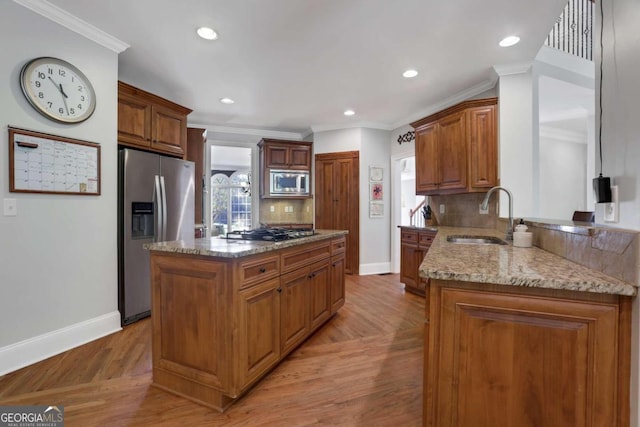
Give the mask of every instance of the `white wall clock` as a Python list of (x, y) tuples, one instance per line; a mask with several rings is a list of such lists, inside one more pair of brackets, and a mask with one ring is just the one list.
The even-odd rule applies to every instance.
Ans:
[(21, 70), (20, 81), (23, 93), (29, 102), (39, 113), (52, 120), (63, 123), (79, 123), (89, 118), (94, 113), (96, 102), (95, 91), (89, 80), (78, 68), (63, 60), (50, 57), (40, 57), (27, 62)]

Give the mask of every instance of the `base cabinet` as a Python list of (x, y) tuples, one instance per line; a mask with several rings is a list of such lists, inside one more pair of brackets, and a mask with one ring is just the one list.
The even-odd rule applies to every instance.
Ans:
[(424, 279), (419, 276), (419, 268), (431, 245), (431, 244), (437, 233), (430, 230), (418, 230), (411, 228), (401, 227), (401, 255), (400, 282), (405, 283), (405, 290), (412, 293), (425, 296), (425, 290), (429, 279)]
[(240, 369), (239, 388), (238, 392), (245, 386), (251, 383), (277, 363), (280, 359), (280, 279), (275, 278), (239, 292), (239, 305), (240, 335), (244, 342), (239, 345), (240, 352), (237, 356), (241, 362)]
[(432, 280), (430, 284), (430, 303), (426, 313), (425, 372), (424, 409), (425, 425), (435, 427), (458, 426), (490, 427), (513, 426), (552, 426), (556, 427), (595, 426), (629, 426), (630, 297), (534, 289), (516, 289), (504, 291), (505, 286)]
[[(224, 258), (151, 251), (151, 267), (153, 350), (153, 385), (222, 411), (247, 390), (331, 317), (344, 302), (344, 267), (340, 278), (339, 260), (344, 261), (344, 236), (241, 258)], [(333, 271), (332, 260), (339, 264)]]

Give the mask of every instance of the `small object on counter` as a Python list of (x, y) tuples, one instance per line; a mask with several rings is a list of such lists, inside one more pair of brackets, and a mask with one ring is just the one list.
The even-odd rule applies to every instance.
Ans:
[(513, 246), (518, 247), (532, 247), (532, 232), (527, 231), (528, 227), (525, 225), (523, 220), (521, 219), (519, 224), (515, 228), (513, 235)]

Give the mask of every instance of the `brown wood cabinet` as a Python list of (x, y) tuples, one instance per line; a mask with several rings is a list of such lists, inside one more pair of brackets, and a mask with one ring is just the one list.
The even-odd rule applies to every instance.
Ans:
[(462, 193), (480, 191), (486, 191), (497, 184), (497, 168), (496, 97), (487, 99), (467, 101), (413, 123), (416, 141), (416, 193), (425, 195)]
[[(261, 198), (271, 198), (269, 188), (271, 170), (288, 170), (311, 171), (311, 142), (270, 139), (263, 138), (258, 144), (260, 152), (259, 155), (260, 162), (259, 166), (261, 179), (260, 186), (259, 185)], [(287, 199), (296, 199), (311, 198), (312, 194), (307, 196), (286, 196)], [(311, 188), (311, 182), (308, 187)]]
[(264, 157), (264, 167), (271, 169), (296, 170), (311, 170), (311, 143), (309, 142), (280, 140), (276, 139), (262, 139), (258, 144)]
[(118, 144), (161, 153), (183, 158), (186, 152), (187, 130), (187, 116), (192, 110), (122, 82), (118, 82)]
[(341, 278), (331, 262), (339, 262), (344, 251), (344, 236), (337, 237), (281, 250), (239, 258), (224, 258), (151, 251), (151, 267), (153, 350), (153, 385), (160, 387), (222, 411), (330, 318), (344, 303), (344, 272)]
[(400, 282), (405, 283), (405, 290), (412, 293), (424, 296), (428, 281), (429, 280), (419, 277), (419, 268), (431, 245), (431, 244), (437, 233), (436, 231), (426, 230), (418, 230), (411, 228), (401, 227), (401, 251)]
[(513, 426), (549, 426), (560, 427), (591, 426), (628, 426), (629, 414), (631, 298), (614, 295), (439, 280), (430, 281), (430, 301), (426, 309), (424, 408), (425, 426), (439, 427), (458, 426), (490, 427)]
[(196, 225), (195, 236), (197, 238), (204, 237), (203, 232), (205, 230), (204, 225), (205, 200), (203, 198), (203, 191), (205, 188), (205, 153), (207, 137), (207, 130), (202, 128), (187, 128), (187, 149), (185, 159), (194, 162), (195, 166), (195, 195), (194, 224)]
[(332, 241), (331, 252), (331, 278), (330, 282), (331, 286), (331, 290), (330, 294), (331, 298), (331, 312), (335, 313), (338, 309), (344, 305), (345, 299), (345, 261), (346, 241), (345, 237), (340, 239), (335, 239)]
[(315, 226), (319, 229), (329, 229), (348, 230), (349, 233), (346, 238), (345, 265), (345, 271), (349, 274), (358, 274), (359, 270), (359, 152), (354, 150), (349, 152), (325, 153), (315, 155)]

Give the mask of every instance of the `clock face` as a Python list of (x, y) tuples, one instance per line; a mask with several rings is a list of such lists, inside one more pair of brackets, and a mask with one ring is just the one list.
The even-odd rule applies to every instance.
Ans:
[(26, 64), (21, 71), (20, 81), (24, 95), (34, 108), (46, 117), (53, 120), (64, 123), (77, 123), (88, 119), (95, 109), (95, 91), (87, 78), (79, 69), (65, 61), (56, 58), (44, 57), (34, 59)]

